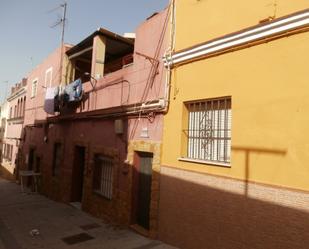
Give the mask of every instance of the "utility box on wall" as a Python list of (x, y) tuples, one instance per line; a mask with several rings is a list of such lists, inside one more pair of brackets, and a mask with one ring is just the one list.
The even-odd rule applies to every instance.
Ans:
[(121, 119), (117, 119), (116, 121), (115, 119), (114, 125), (115, 133), (118, 134), (123, 134), (123, 120)]

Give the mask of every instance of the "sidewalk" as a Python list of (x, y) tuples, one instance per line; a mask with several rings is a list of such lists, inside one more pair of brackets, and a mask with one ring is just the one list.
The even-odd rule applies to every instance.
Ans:
[[(161, 242), (148, 239), (137, 234), (130, 230), (117, 227), (105, 224), (100, 220), (70, 206), (52, 201), (40, 195), (34, 194), (22, 194), (18, 185), (7, 181), (0, 178), (0, 249), (60, 249), (64, 248), (107, 249), (173, 249), (173, 247), (166, 245)], [(39, 235), (29, 235), (33, 229), (38, 229)]]

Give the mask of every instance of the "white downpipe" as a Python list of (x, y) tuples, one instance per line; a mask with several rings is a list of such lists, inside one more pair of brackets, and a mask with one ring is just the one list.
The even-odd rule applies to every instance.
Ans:
[[(170, 89), (171, 83), (171, 69), (169, 65), (168, 64), (165, 79), (164, 91), (164, 95), (163, 99), (158, 99), (157, 103), (153, 103), (149, 104), (145, 103), (142, 104), (139, 111), (136, 112), (142, 112), (145, 110), (154, 109), (154, 111), (158, 109), (164, 111), (162, 112), (167, 112), (169, 104)], [(171, 26), (170, 31), (170, 44), (166, 51), (165, 51), (163, 59), (164, 58), (172, 58), (172, 52), (174, 51), (175, 43), (175, 34), (176, 20), (175, 16), (176, 12), (175, 0), (171, 0), (170, 13), (168, 13), (170, 16), (170, 22)]]
[[(172, 54), (174, 50), (175, 46), (175, 42), (176, 22), (176, 11), (175, 0), (171, 0), (170, 13), (170, 26), (171, 24), (170, 31), (170, 45), (166, 51), (165, 51), (163, 59), (164, 58), (172, 58)], [(171, 70), (169, 62), (167, 66), (167, 67), (165, 83), (164, 92), (164, 112), (167, 112), (168, 110), (170, 99), (169, 101), (170, 96), (171, 80)]]

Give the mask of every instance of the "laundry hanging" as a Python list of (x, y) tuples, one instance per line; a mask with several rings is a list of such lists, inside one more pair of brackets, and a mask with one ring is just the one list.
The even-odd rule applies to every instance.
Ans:
[(80, 78), (71, 83), (66, 86), (65, 85), (64, 94), (64, 102), (74, 102), (79, 101), (82, 99), (83, 91), (82, 86), (82, 82)]
[(59, 93), (58, 94), (59, 90), (58, 87), (50, 87), (46, 89), (45, 99), (44, 104), (44, 111), (49, 114), (54, 115), (57, 110), (57, 108), (54, 108), (57, 106), (56, 101), (57, 97)]

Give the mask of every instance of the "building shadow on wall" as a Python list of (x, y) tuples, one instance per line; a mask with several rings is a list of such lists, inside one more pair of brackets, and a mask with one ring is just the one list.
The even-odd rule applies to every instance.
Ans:
[[(277, 189), (270, 187), (255, 184), (250, 187), (250, 196), (246, 196), (244, 190), (248, 183), (243, 183), (239, 181), (191, 172), (186, 172), (176, 169), (162, 167), (161, 172), (160, 200), (159, 239), (185, 249), (240, 249), (244, 248), (257, 249), (308, 249), (309, 241), (309, 193), (295, 192), (289, 190)], [(187, 179), (194, 179), (204, 183), (197, 184)]]
[(250, 176), (250, 156), (259, 154), (277, 156), (281, 157), (286, 155), (288, 151), (284, 150), (272, 149), (263, 148), (251, 147), (233, 146), (232, 149), (232, 151), (241, 152), (243, 152), (245, 156), (245, 181), (245, 194), (247, 197), (249, 188), (248, 189), (248, 184)]
[(250, 157), (254, 154), (270, 154), (275, 157), (284, 157), (288, 152), (284, 150), (246, 147), (233, 147), (233, 151), (239, 151), (245, 154), (245, 181), (207, 174), (203, 174), (169, 167), (162, 166), (161, 171), (159, 222), (159, 239), (185, 249), (241, 249), (304, 249), (308, 248), (309, 242), (309, 192), (300, 191), (255, 183), (250, 183)]
[(10, 181), (14, 181), (16, 180), (16, 176), (9, 171), (4, 167), (1, 164), (0, 166), (0, 178), (2, 178)]

